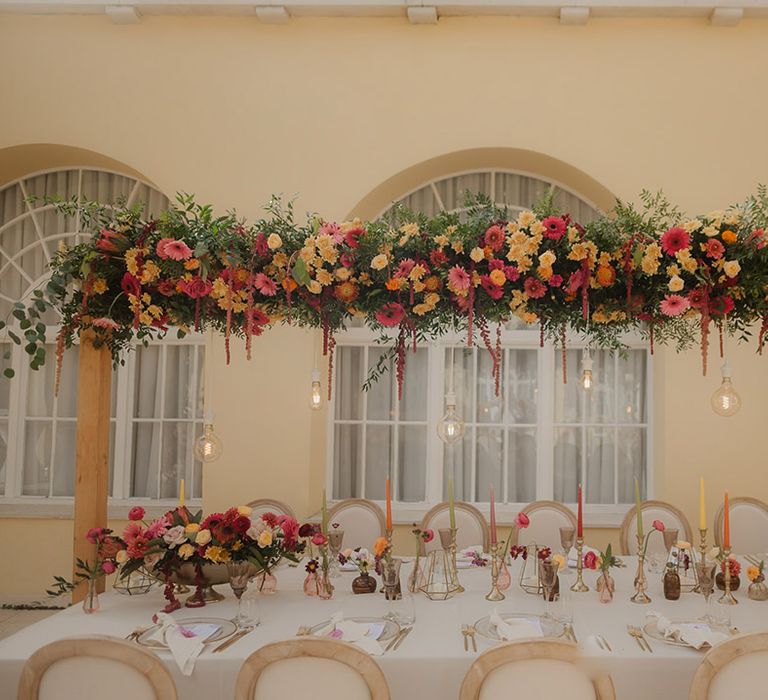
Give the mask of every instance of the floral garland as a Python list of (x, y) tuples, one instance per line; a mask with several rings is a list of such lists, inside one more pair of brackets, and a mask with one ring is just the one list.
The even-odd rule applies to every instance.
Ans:
[(24, 338), (8, 328), (10, 340), (25, 345), (33, 370), (45, 363), (43, 312), (52, 306), (63, 318), (57, 342), (57, 360), (83, 331), (93, 331), (95, 344), (107, 344), (116, 363), (133, 342), (162, 336), (174, 325), (180, 335), (210, 327), (223, 334), (229, 363), (232, 335), (244, 338), (246, 355), (251, 358), (252, 338), (278, 322), (322, 329), (323, 347), (331, 375), (336, 333), (353, 317), (362, 318), (389, 345), (373, 374), (374, 379), (394, 358), (400, 394), (404, 380), (407, 351), (449, 330), (466, 331), (467, 345), (480, 344), (490, 353), (497, 392), (501, 374), (501, 325), (514, 317), (539, 327), (542, 344), (547, 337), (565, 349), (566, 328), (581, 333), (592, 347), (619, 348), (623, 333), (637, 329), (651, 343), (673, 343), (681, 350), (699, 339), (705, 374), (711, 328), (722, 338), (724, 331), (746, 338), (753, 324), (758, 324), (758, 347), (761, 353), (768, 330), (768, 195), (764, 187), (741, 204), (693, 218), (685, 217), (660, 194), (642, 193), (640, 208), (618, 201), (613, 212), (583, 226), (555, 208), (551, 195), (532, 210), (513, 215), (481, 195), (468, 195), (464, 214), (442, 212), (431, 218), (397, 207), (384, 220), (335, 223), (312, 215), (304, 224), (296, 223), (292, 206), (274, 198), (267, 207), (268, 217), (250, 224), (231, 213), (219, 216), (187, 195), (178, 195), (176, 204), (156, 219), (143, 219), (139, 208), (108, 207), (75, 199), (55, 204), (59, 212), (78, 216), (93, 233), (90, 242), (60, 249), (51, 262), (51, 279), (33, 292), (30, 303), (17, 303), (12, 311)]

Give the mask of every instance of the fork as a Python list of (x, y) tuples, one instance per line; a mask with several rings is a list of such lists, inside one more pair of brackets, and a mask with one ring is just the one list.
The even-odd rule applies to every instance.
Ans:
[(138, 627), (124, 637), (125, 640), (130, 641), (134, 641), (138, 639), (148, 628), (144, 627)]
[(651, 653), (654, 653), (651, 647), (640, 628), (631, 625), (627, 625), (627, 629), (629, 634), (635, 638), (638, 645), (644, 651)]
[(477, 647), (475, 635), (476, 631), (474, 625), (467, 625), (467, 634), (472, 643), (473, 651), (477, 653)]
[(468, 651), (468, 636), (467, 625), (462, 624), (461, 629), (461, 633), (463, 637), (464, 649), (466, 651)]
[(304, 626), (299, 626), (299, 627), (297, 631), (296, 636), (306, 636), (310, 635), (311, 629), (310, 627)]
[(578, 640), (575, 633), (572, 623), (566, 623), (564, 629), (567, 638), (578, 645)]
[(598, 644), (604, 651), (612, 652), (612, 649), (606, 639), (601, 635), (595, 635)]

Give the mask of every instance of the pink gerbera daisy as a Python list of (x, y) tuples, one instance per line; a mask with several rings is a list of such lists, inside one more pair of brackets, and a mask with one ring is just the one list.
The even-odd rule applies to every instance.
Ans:
[(342, 242), (344, 238), (344, 236), (339, 226), (336, 222), (324, 222), (319, 230), (319, 234), (329, 235), (333, 238), (334, 242), (338, 244)]
[(501, 250), (505, 240), (505, 236), (502, 228), (498, 225), (493, 225), (486, 230), (484, 239), (485, 245), (490, 247), (495, 251)]
[(663, 314), (667, 316), (678, 316), (685, 312), (691, 306), (689, 301), (686, 297), (672, 294), (674, 295), (668, 295), (660, 302), (660, 309)]
[(176, 239), (165, 237), (159, 240), (156, 246), (156, 252), (158, 256), (162, 259), (168, 259), (168, 256), (164, 248), (170, 243)]
[(93, 320), (92, 325), (98, 328), (109, 330), (113, 330), (119, 328), (119, 324), (112, 319), (107, 317), (101, 317)]
[(500, 299), (503, 295), (503, 288), (493, 283), (488, 275), (482, 275), (481, 278), (481, 283), (483, 288), (486, 292), (492, 299), (496, 300)]
[(541, 222), (545, 228), (544, 236), (554, 240), (559, 240), (566, 233), (566, 223), (561, 217), (551, 216), (546, 218)]
[(274, 296), (277, 291), (277, 284), (269, 277), (263, 273), (257, 273), (254, 278), (254, 287), (265, 296)]
[(451, 268), (448, 273), (448, 283), (451, 288), (456, 291), (461, 291), (468, 290), (470, 286), (470, 277), (463, 267), (456, 265)]
[(192, 255), (192, 252), (188, 246), (182, 240), (171, 240), (170, 242), (166, 243), (163, 249), (166, 257), (178, 261), (188, 260)]
[(690, 243), (690, 236), (685, 230), (679, 227), (672, 227), (661, 236), (661, 244), (664, 251), (669, 255), (673, 255), (680, 251), (689, 247)]
[(390, 302), (385, 304), (376, 312), (375, 317), (380, 324), (386, 327), (393, 327), (398, 325), (402, 320), (405, 315), (405, 310), (403, 306), (396, 302)]
[(524, 283), (524, 289), (527, 295), (531, 298), (537, 299), (543, 297), (546, 292), (546, 286), (541, 281), (534, 277), (527, 277)]

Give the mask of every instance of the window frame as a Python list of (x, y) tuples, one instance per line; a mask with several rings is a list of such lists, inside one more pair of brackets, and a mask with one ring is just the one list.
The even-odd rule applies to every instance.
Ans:
[[(466, 334), (451, 332), (425, 345), (428, 351), (427, 410), (427, 437), (425, 487), (426, 501), (405, 503), (392, 500), (393, 521), (397, 524), (407, 524), (419, 521), (430, 508), (443, 501), (443, 445), (437, 435), (436, 426), (444, 408), (445, 376), (444, 351), (451, 346), (466, 346)], [(555, 382), (560, 380), (556, 373), (556, 354), (562, 350), (548, 341), (541, 349), (539, 327), (532, 329), (503, 330), (501, 337), (502, 347), (514, 349), (536, 349), (538, 374), (536, 493), (536, 500), (553, 500), (554, 478)], [(631, 349), (645, 350), (646, 356), (645, 398), (646, 410), (645, 426), (646, 458), (645, 500), (654, 497), (653, 372), (653, 357), (646, 342), (636, 332), (621, 337), (622, 343)], [(632, 504), (594, 504), (584, 503), (584, 515), (586, 527), (619, 527)], [(334, 389), (327, 407), (326, 426), (325, 484), (327, 493), (333, 495), (334, 475), (334, 440), (337, 361), (333, 370)], [(382, 334), (363, 327), (354, 327), (335, 334), (336, 346), (367, 346), (384, 350), (377, 342)], [(497, 503), (496, 512), (500, 523), (510, 524), (526, 503)], [(582, 350), (587, 346), (583, 339), (569, 331), (566, 335), (566, 348)], [(488, 501), (474, 503), (486, 516), (490, 513)], [(397, 495), (397, 472), (392, 472), (392, 493)], [(390, 332), (384, 335), (392, 342), (397, 338)], [(576, 503), (564, 503), (575, 511)], [(374, 500), (379, 506), (384, 507), (384, 500)], [(388, 381), (388, 374), (380, 380)]]
[[(22, 494), (23, 482), (26, 404), (29, 387), (28, 378), (30, 370), (23, 347), (7, 341), (11, 349), (11, 366), (17, 374), (10, 382), (5, 489), (0, 495), (0, 517), (57, 518), (72, 518), (74, 513), (74, 496), (35, 496)], [(142, 497), (129, 497), (131, 474), (131, 424), (136, 422), (133, 415), (132, 404), (136, 353), (132, 350), (125, 356), (125, 365), (118, 366), (113, 377), (116, 382), (115, 416), (109, 420), (115, 423), (113, 489), (117, 496), (108, 495), (108, 518), (125, 519), (131, 507), (138, 505), (144, 507), (148, 517), (159, 517), (177, 504), (177, 499), (154, 499)], [(206, 336), (201, 333), (190, 332), (183, 338), (176, 338), (176, 328), (170, 328), (164, 340), (149, 340), (149, 345), (165, 346), (198, 345), (208, 350)], [(140, 422), (187, 422), (193, 425), (204, 422), (204, 418), (176, 419), (161, 416), (155, 419), (139, 419)], [(57, 328), (48, 325), (45, 343), (55, 343)], [(194, 508), (202, 508), (202, 496), (186, 499), (187, 504)], [(193, 483), (189, 464), (184, 477), (187, 483)], [(55, 357), (48, 355), (46, 362), (55, 362)]]

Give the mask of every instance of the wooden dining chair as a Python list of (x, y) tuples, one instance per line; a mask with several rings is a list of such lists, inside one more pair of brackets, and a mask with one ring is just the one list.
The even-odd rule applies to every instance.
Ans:
[(278, 500), (267, 498), (260, 498), (247, 503), (246, 505), (252, 508), (252, 512), (251, 517), (257, 517), (265, 513), (270, 512), (280, 515), (286, 515), (295, 518), (295, 514), (292, 508), (288, 505)]
[(541, 500), (530, 503), (520, 511), (529, 517), (530, 523), (527, 528), (521, 529), (514, 527), (511, 536), (511, 543), (518, 545), (538, 544), (544, 546), (549, 547), (554, 551), (560, 551), (560, 527), (572, 527), (576, 532), (577, 524), (577, 519), (574, 513), (566, 506), (559, 502), (547, 500)]
[[(681, 510), (669, 503), (657, 500), (642, 501), (642, 521), (646, 534), (650, 530), (653, 520), (660, 520), (666, 528), (678, 530), (678, 539), (694, 544), (693, 539), (693, 533), (689, 521)], [(637, 546), (635, 537), (636, 529), (636, 506), (632, 506), (626, 514), (620, 529), (620, 553), (624, 555), (637, 554)], [(648, 542), (648, 553), (660, 555), (666, 561), (667, 551), (662, 535), (658, 534), (651, 537)]]
[(149, 650), (121, 639), (103, 636), (90, 636), (63, 639), (46, 645), (33, 654), (23, 666), (18, 689), (18, 700), (100, 700), (105, 697), (115, 700), (176, 700), (177, 694), (173, 678), (161, 660)]
[[(488, 525), (484, 516), (474, 505), (461, 501), (455, 501), (454, 507), (457, 531), (456, 537), (458, 550), (481, 545), (484, 551), (488, 551), (490, 537)], [(420, 529), (432, 529), (435, 533), (434, 539), (426, 545), (422, 544), (422, 553), (440, 548), (441, 544), (436, 532), (442, 528), (448, 528), (450, 524), (449, 503), (444, 502), (435, 506), (424, 515), (420, 524)]]
[(269, 644), (250, 655), (243, 664), (236, 681), (235, 700), (273, 700), (277, 698), (311, 698), (315, 700), (390, 700), (389, 688), (383, 673), (375, 661), (366, 653), (351, 644), (335, 640), (319, 639), (296, 639)]
[(579, 664), (579, 653), (576, 645), (562, 640), (537, 639), (505, 643), (485, 651), (475, 660), (465, 676), (461, 686), (459, 700), (506, 700), (511, 697), (510, 689), (514, 689), (514, 697), (556, 698), (561, 697), (570, 700), (615, 700), (614, 684), (608, 674), (594, 675)]
[[(735, 497), (730, 500), (730, 537), (733, 554), (757, 554), (762, 555), (768, 552), (768, 504), (761, 500), (750, 497)], [(717, 546), (721, 546), (723, 530), (723, 504), (716, 513), (714, 524), (714, 539)]]
[(765, 697), (765, 669), (768, 662), (768, 631), (738, 636), (716, 645), (708, 651), (694, 674), (689, 693), (689, 700), (731, 700), (736, 697), (741, 698), (754, 698)]
[(361, 547), (371, 550), (376, 539), (385, 535), (386, 531), (385, 515), (379, 506), (375, 503), (366, 499), (346, 499), (336, 503), (329, 511), (329, 525), (338, 524), (340, 529), (344, 530), (344, 536), (342, 545), (344, 549)]

